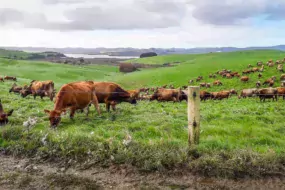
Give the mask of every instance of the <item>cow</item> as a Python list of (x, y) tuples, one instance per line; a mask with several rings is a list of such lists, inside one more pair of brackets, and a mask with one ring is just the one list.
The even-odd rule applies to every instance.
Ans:
[(273, 99), (273, 101), (276, 100), (277, 102), (278, 98), (277, 94), (278, 92), (276, 88), (262, 88), (264, 89), (260, 89), (256, 90), (256, 92), (257, 96), (261, 99), (259, 100), (265, 102), (265, 99)]
[(211, 84), (209, 83), (207, 83), (206, 86), (206, 88), (211, 88)]
[(283, 66), (283, 64), (278, 64), (277, 69), (278, 71), (284, 73)]
[(272, 62), (271, 62), (267, 64), (269, 68), (270, 67), (274, 67), (274, 63)]
[(174, 89), (174, 85), (170, 85), (169, 87), (170, 89)]
[(112, 110), (115, 111), (116, 109), (115, 105), (122, 102), (126, 102), (136, 106), (137, 102), (135, 98), (131, 97), (131, 94), (125, 90), (119, 85), (115, 83), (111, 82), (102, 82), (90, 81), (88, 82), (93, 82), (93, 84), (96, 90), (96, 95), (98, 99), (99, 103), (105, 103), (107, 112), (110, 112), (110, 106), (112, 106)]
[(4, 78), (0, 77), (0, 81), (4, 82)]
[(8, 121), (8, 117), (12, 115), (14, 110), (12, 109), (6, 113), (7, 112), (4, 112), (1, 99), (0, 100), (0, 126), (4, 126), (4, 125), (8, 124), (9, 120)]
[[(140, 94), (140, 90), (127, 90), (127, 91), (130, 95), (130, 97), (134, 99), (138, 99)], [(152, 88), (153, 90), (151, 91), (154, 91), (154, 88)]]
[(259, 80), (262, 76), (262, 74), (260, 72), (258, 75)]
[(20, 93), (22, 90), (27, 88), (29, 86), (25, 85), (23, 87), (15, 85), (17, 84), (15, 82), (10, 89), (9, 92), (10, 94), (12, 92), (20, 94)]
[(255, 67), (253, 68), (252, 69), (253, 72), (258, 72), (259, 70), (260, 69)]
[(81, 81), (79, 82), (74, 82), (63, 85), (60, 89), (56, 97), (56, 99), (53, 110), (46, 110), (45, 108), (44, 112), (49, 115), (50, 127), (54, 128), (58, 126), (61, 120), (61, 114), (65, 112), (66, 112), (67, 109), (70, 109), (70, 119), (72, 119), (73, 121), (74, 115), (76, 110), (82, 110), (86, 108), (87, 108), (87, 111), (86, 116), (88, 116), (89, 112), (89, 104), (93, 104), (97, 111), (100, 117), (101, 113), (95, 89), (93, 82), (87, 81)]
[(209, 74), (209, 78), (213, 78), (213, 74)]
[(215, 86), (219, 86), (223, 85), (221, 81), (219, 80), (217, 80), (213, 82), (214, 87)]
[(227, 98), (228, 99), (231, 93), (231, 91), (221, 91), (219, 92), (213, 92), (212, 95), (212, 99), (217, 100), (215, 99), (221, 100)]
[(282, 74), (280, 78), (280, 80), (285, 80), (285, 74)]
[(212, 78), (216, 78), (217, 76), (215, 73)]
[(181, 99), (182, 91), (179, 89), (158, 89), (152, 96), (150, 99), (150, 101), (156, 100), (159, 101), (168, 101), (179, 102)]
[(267, 84), (272, 87), (274, 84), (274, 80), (271, 78), (270, 78), (265, 81), (264, 82), (262, 85), (267, 85)]
[(21, 96), (24, 98), (29, 95), (32, 94), (35, 100), (36, 98), (36, 96), (40, 96), (42, 100), (44, 96), (46, 96), (50, 98), (51, 101), (53, 101), (55, 94), (54, 82), (51, 80), (43, 81), (39, 81), (33, 80), (32, 82), (31, 80), (30, 86), (20, 91)]
[(240, 80), (243, 82), (248, 82), (249, 81), (249, 77), (247, 76), (242, 76)]
[(263, 64), (262, 60), (261, 62), (260, 60), (258, 63), (257, 61), (257, 66), (262, 66)]
[(228, 73), (227, 75), (226, 73), (226, 78), (231, 79), (232, 77), (232, 75)]
[(9, 76), (5, 76), (4, 79), (6, 80), (10, 80), (17, 81), (17, 78), (15, 77)]
[(285, 87), (277, 87), (276, 90), (277, 88), (277, 92), (278, 96), (282, 96), (284, 101), (285, 99)]
[(200, 87), (206, 87), (206, 83), (200, 83)]
[(200, 76), (199, 76), (196, 80), (196, 82), (200, 81), (204, 78)]
[(252, 88), (254, 89), (243, 89), (240, 94), (241, 95), (237, 97), (240, 99), (241, 98), (251, 97), (253, 97), (257, 94), (256, 93), (257, 88)]
[(264, 65), (262, 65), (262, 66), (259, 70), (259, 72), (263, 72), (264, 70)]
[(193, 84), (194, 82), (194, 80), (189, 80), (189, 84)]
[(259, 81), (256, 82), (256, 86), (258, 89), (261, 85), (261, 82)]
[(204, 91), (200, 91), (200, 100), (202, 101), (206, 101), (208, 99), (212, 99), (213, 97), (213, 96), (210, 92)]
[(250, 64), (249, 63), (248, 68), (251, 68), (253, 66)]
[(285, 81), (281, 81), (281, 87), (285, 87)]

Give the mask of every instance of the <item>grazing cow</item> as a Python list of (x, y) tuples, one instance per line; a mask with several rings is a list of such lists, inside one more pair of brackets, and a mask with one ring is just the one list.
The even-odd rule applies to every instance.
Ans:
[(282, 96), (284, 101), (285, 99), (285, 87), (277, 87), (276, 90), (277, 88), (277, 92), (278, 96)]
[(277, 77), (275, 76), (270, 77), (272, 78), (272, 80), (276, 81)]
[(189, 80), (189, 84), (193, 84), (194, 82), (194, 80)]
[(206, 101), (208, 99), (212, 99), (213, 97), (214, 96), (210, 93), (205, 91), (200, 91), (200, 97), (201, 101)]
[(70, 119), (73, 119), (76, 110), (82, 110), (86, 108), (87, 108), (87, 112), (86, 116), (88, 116), (89, 112), (89, 104), (93, 104), (97, 111), (100, 116), (102, 114), (101, 113), (93, 82), (89, 81), (83, 81), (79, 82), (75, 82), (66, 84), (62, 86), (57, 95), (53, 110), (44, 110), (44, 112), (48, 114), (50, 122), (50, 126), (54, 128), (58, 126), (61, 120), (61, 114), (67, 110), (68, 109), (70, 109)]
[(17, 81), (17, 78), (15, 77), (9, 76), (5, 76), (4, 79), (6, 80), (10, 80)]
[(8, 117), (12, 115), (14, 110), (13, 109), (7, 112), (8, 113), (4, 112), (1, 100), (0, 98), (0, 126), (4, 126), (4, 125), (8, 124), (9, 120), (8, 121)]
[(282, 74), (280, 78), (280, 80), (285, 80), (285, 74)]
[[(105, 103), (106, 105), (106, 109), (109, 113), (110, 111), (110, 106), (112, 106), (112, 110), (115, 111), (116, 109), (115, 107), (117, 103), (126, 102), (130, 103), (131, 104), (136, 105), (137, 103), (136, 99), (132, 98), (130, 93), (125, 90), (117, 84), (116, 83), (108, 82), (93, 82), (93, 84), (96, 90), (96, 95), (98, 99), (99, 103)], [(148, 95), (148, 90), (147, 93)]]
[(228, 73), (227, 75), (226, 73), (226, 78), (231, 79), (232, 77), (232, 75)]
[(256, 86), (258, 89), (261, 85), (261, 82), (259, 81), (256, 82)]
[(216, 78), (217, 76), (215, 73), (212, 78)]
[(214, 87), (215, 86), (219, 86), (223, 85), (221, 81), (219, 80), (217, 80), (213, 82)]
[(207, 83), (206, 86), (206, 88), (211, 88), (211, 84), (209, 83)]
[(285, 81), (281, 81), (281, 87), (285, 87)]
[(182, 91), (179, 89), (158, 89), (152, 96), (150, 99), (150, 101), (156, 100), (159, 101), (170, 101), (177, 102), (181, 100)]
[(4, 78), (0, 77), (0, 81), (4, 82)]
[(12, 92), (20, 94), (20, 91), (27, 88), (29, 86), (25, 85), (23, 86), (25, 87), (17, 86), (16, 83), (14, 83), (9, 91), (10, 94)]
[(274, 63), (272, 62), (271, 62), (267, 64), (269, 68), (270, 67), (274, 67)]
[(198, 82), (202, 80), (203, 78), (199, 76), (196, 80), (196, 82)]
[(248, 68), (251, 68), (253, 66), (250, 64), (249, 63)]
[(243, 82), (248, 82), (249, 81), (249, 77), (247, 76), (242, 76), (240, 80)]
[(228, 99), (231, 93), (231, 91), (219, 91), (221, 92), (216, 92), (212, 93), (213, 99), (216, 100), (216, 99), (221, 100), (227, 98)]
[(259, 100), (265, 102), (265, 99), (273, 99), (273, 101), (276, 100), (277, 102), (278, 98), (277, 94), (278, 92), (276, 88), (262, 88), (264, 89), (260, 89), (256, 90), (256, 92), (257, 96), (261, 99)]
[(259, 70), (259, 72), (263, 72), (264, 70), (264, 65), (262, 65), (262, 66)]
[(260, 69), (255, 67), (253, 68), (252, 69), (253, 72), (258, 72), (259, 70)]
[(211, 74), (210, 73), (209, 78), (212, 78), (213, 76), (213, 74)]
[(51, 80), (43, 81), (39, 81), (33, 80), (32, 82), (31, 80), (30, 86), (20, 91), (20, 93), (23, 98), (31, 94), (35, 97), (33, 98), (36, 99), (36, 96), (40, 96), (42, 100), (44, 96), (46, 96), (50, 98), (50, 99), (52, 102), (55, 95), (55, 93), (54, 82)]
[(258, 78), (261, 78), (262, 76), (262, 74), (260, 72), (258, 75)]
[(269, 84), (269, 86), (273, 86), (274, 85), (274, 81), (271, 77), (270, 79), (268, 79), (262, 84), (265, 85)]
[(278, 60), (274, 63), (277, 65), (281, 63), (281, 62), (282, 61)]
[(243, 89), (241, 92), (240, 96), (238, 96), (239, 100), (241, 98), (251, 97), (254, 97), (256, 94), (256, 90), (258, 89), (254, 88), (252, 89)]
[[(130, 97), (137, 100), (139, 98), (140, 92), (139, 90), (127, 90), (127, 91), (130, 95)], [(151, 91), (154, 91), (154, 88), (152, 88), (153, 90)]]
[(200, 87), (206, 87), (206, 83), (200, 83)]
[(257, 61), (257, 66), (262, 66), (263, 64), (262, 60), (261, 62), (260, 60), (258, 63)]
[(278, 64), (277, 69), (279, 71), (283, 73), (284, 72), (283, 68), (283, 64)]

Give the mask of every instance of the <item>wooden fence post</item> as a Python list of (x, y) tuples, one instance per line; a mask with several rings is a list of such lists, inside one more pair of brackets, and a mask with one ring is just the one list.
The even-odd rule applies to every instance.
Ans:
[(199, 143), (200, 127), (200, 87), (196, 86), (189, 86), (188, 89), (188, 140), (189, 146), (192, 146)]

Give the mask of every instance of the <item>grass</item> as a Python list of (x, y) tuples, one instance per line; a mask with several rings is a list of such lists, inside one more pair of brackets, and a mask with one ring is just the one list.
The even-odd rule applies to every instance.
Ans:
[[(55, 131), (49, 128), (49, 121), (43, 110), (53, 108), (53, 103), (46, 99), (42, 100), (29, 97), (22, 99), (19, 95), (9, 94), (8, 91), (13, 82), (0, 83), (0, 97), (3, 103), (4, 109), (15, 109), (14, 114), (10, 119), (10, 124), (0, 129), (0, 146), (11, 153), (57, 160), (67, 160), (85, 161), (89, 159), (89, 163), (108, 165), (112, 163), (119, 164), (130, 164), (142, 170), (162, 170), (181, 167), (205, 175), (233, 177), (249, 176), (256, 177), (284, 172), (285, 154), (285, 148), (284, 101), (260, 103), (257, 99), (248, 99), (240, 100), (235, 96), (227, 100), (219, 101), (209, 101), (201, 104), (201, 134), (199, 146), (190, 150), (187, 145), (187, 102), (177, 103), (141, 102), (136, 106), (125, 103), (120, 104), (116, 112), (107, 113), (102, 105), (103, 114), (99, 118), (93, 106), (88, 120), (84, 114), (75, 114), (75, 121), (71, 121), (67, 116), (63, 117), (61, 125)], [(127, 89), (139, 87), (143, 85), (152, 86), (172, 83), (176, 85), (185, 84), (192, 77), (202, 75), (208, 80), (208, 73), (224, 68), (240, 71), (246, 67), (249, 63), (254, 64), (257, 60), (280, 59), (285, 56), (285, 53), (277, 51), (249, 51), (231, 53), (196, 55), (189, 55), (199, 57), (193, 64), (186, 62), (174, 68), (147, 69), (143, 71), (129, 74), (118, 74), (118, 68), (110, 66), (80, 66), (60, 65), (43, 62), (14, 61), (0, 60), (1, 75), (10, 75), (19, 77), (19, 84), (24, 84), (33, 79), (40, 80), (54, 79), (57, 90), (64, 83), (81, 80), (116, 81)], [(254, 86), (256, 75), (248, 84), (241, 84), (237, 79), (221, 79), (226, 85), (211, 89), (211, 91), (228, 88), (248, 88)], [(38, 118), (38, 123), (31, 131), (27, 131), (22, 125), (30, 116)], [(275, 68), (265, 69), (264, 78), (278, 74)], [(132, 138), (132, 142), (126, 146), (123, 142), (128, 133)], [(179, 62), (179, 57), (174, 56)]]

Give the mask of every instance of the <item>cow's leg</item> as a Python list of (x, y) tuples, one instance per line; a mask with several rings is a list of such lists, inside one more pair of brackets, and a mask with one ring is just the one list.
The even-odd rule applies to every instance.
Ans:
[(89, 104), (86, 109), (87, 109), (86, 117), (87, 116), (88, 117), (90, 110)]
[(116, 111), (116, 103), (117, 102), (113, 101), (111, 103), (112, 110), (115, 111)]
[[(96, 95), (95, 94), (94, 92), (93, 96), (92, 103), (96, 109), (99, 116), (100, 115), (101, 115), (100, 107), (99, 106), (99, 102)], [(88, 107), (89, 109), (89, 104)]]
[(106, 102), (106, 111), (109, 112), (110, 112), (110, 108), (111, 104), (108, 102)]
[(74, 116), (76, 109), (75, 107), (71, 107), (70, 110), (70, 119), (72, 119), (73, 121), (74, 117)]

